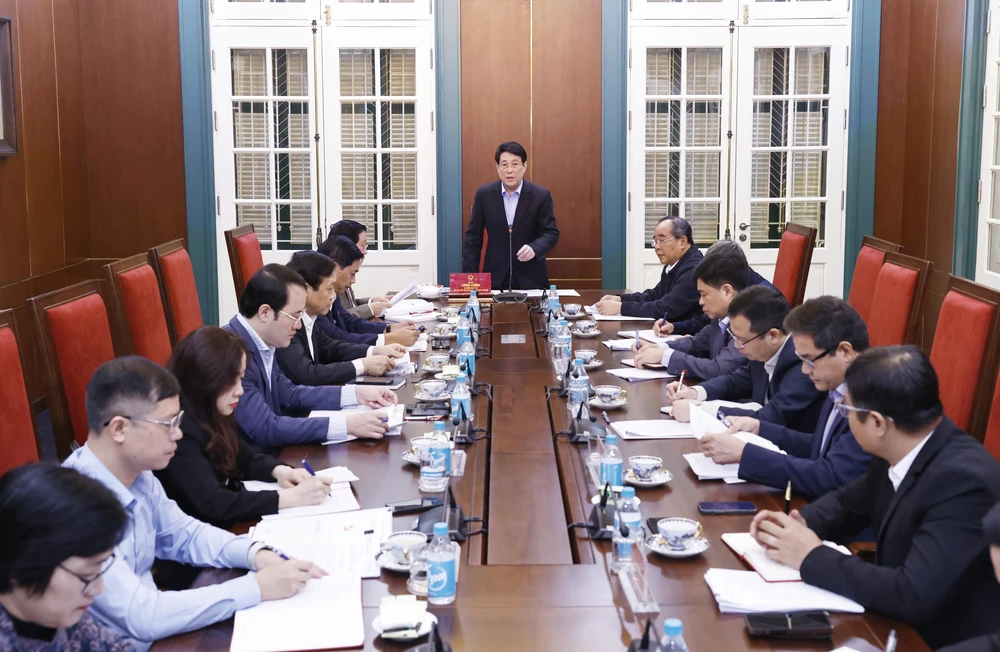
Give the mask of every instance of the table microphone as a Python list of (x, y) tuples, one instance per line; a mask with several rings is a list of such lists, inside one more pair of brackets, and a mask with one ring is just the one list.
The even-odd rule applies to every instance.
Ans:
[(498, 302), (524, 302), (527, 297), (527, 293), (518, 292), (514, 292), (512, 287), (513, 283), (513, 260), (514, 256), (512, 244), (512, 226), (508, 226), (509, 244), (509, 266), (508, 289), (497, 294), (493, 299)]

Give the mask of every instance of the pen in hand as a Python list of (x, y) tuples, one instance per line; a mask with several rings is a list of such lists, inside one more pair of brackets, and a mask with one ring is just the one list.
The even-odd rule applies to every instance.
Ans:
[[(303, 467), (311, 476), (316, 477), (317, 475), (315, 472), (304, 458), (301, 462)], [(328, 492), (328, 496), (332, 495), (332, 491)]]
[(791, 500), (792, 488), (792, 484), (789, 480), (786, 487), (785, 496), (784, 514), (789, 515), (790, 513)]

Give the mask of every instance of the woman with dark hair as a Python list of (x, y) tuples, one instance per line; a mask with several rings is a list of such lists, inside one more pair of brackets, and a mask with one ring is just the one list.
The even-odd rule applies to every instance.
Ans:
[[(242, 380), (248, 356), (246, 345), (238, 335), (210, 326), (193, 331), (177, 344), (167, 365), (181, 386), (180, 403), (185, 416), (181, 426), (184, 435), (179, 441), (176, 453), (166, 468), (156, 473), (168, 495), (189, 515), (220, 527), (227, 527), (238, 521), (255, 520), (284, 508), (320, 504), (329, 493), (329, 480), (283, 464), (274, 457), (254, 451), (239, 434), (233, 413), (243, 393)], [(277, 481), (280, 489), (276, 491), (250, 491), (243, 487), (241, 480)]]
[(128, 518), (118, 498), (102, 484), (72, 469), (44, 463), (34, 463), (12, 469), (0, 478), (0, 579), (0, 650), (50, 652), (124, 652), (135, 648), (99, 623), (86, 609), (103, 590), (102, 574), (114, 563), (113, 550), (122, 537)]

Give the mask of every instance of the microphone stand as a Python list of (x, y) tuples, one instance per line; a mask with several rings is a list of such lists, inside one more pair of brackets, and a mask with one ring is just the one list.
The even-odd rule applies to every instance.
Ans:
[[(489, 432), (484, 428), (473, 426), (466, 413), (464, 403), (459, 403), (459, 413), (452, 415), (452, 424), (456, 429), (453, 438), (453, 442), (457, 445), (461, 445), (472, 444), (481, 439), (490, 437)], [(461, 423), (469, 423), (465, 433), (459, 432), (459, 427)], [(473, 436), (478, 433), (483, 433), (480, 437)]]
[[(534, 335), (540, 335), (547, 336), (549, 329), (549, 324), (553, 317), (553, 311), (549, 310), (545, 321), (543, 324), (542, 328), (534, 330)], [(543, 310), (538, 312), (544, 312)]]
[(514, 255), (512, 245), (512, 227), (508, 227), (509, 241), (509, 261), (510, 263), (508, 281), (508, 289), (499, 293), (494, 297), (494, 301), (498, 302), (509, 303), (513, 302), (522, 303), (527, 299), (527, 293), (518, 292), (514, 292), (512, 287), (514, 271), (513, 262)]
[(656, 636), (652, 631), (653, 619), (647, 619), (644, 633), (641, 640), (634, 640), (629, 644), (628, 652), (655, 652), (659, 646), (656, 640)]
[[(403, 652), (452, 652), (451, 646), (441, 638), (438, 628), (438, 623), (433, 623), (426, 643), (409, 648)], [(651, 649), (647, 652), (653, 652)]]

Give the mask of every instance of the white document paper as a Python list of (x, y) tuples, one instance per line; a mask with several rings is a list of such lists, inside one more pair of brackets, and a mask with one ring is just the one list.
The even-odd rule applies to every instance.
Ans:
[(704, 577), (717, 601), (721, 613), (791, 612), (817, 610), (853, 613), (864, 613), (864, 608), (853, 600), (802, 582), (768, 583), (756, 572), (713, 568), (708, 570)]
[(619, 339), (615, 340), (605, 340), (601, 343), (614, 351), (628, 351), (632, 348), (634, 340), (630, 339)]
[[(336, 466), (327, 468), (316, 472), (317, 476), (330, 478), (334, 484), (343, 483), (347, 483), (360, 480), (359, 478), (345, 466)], [(280, 488), (277, 482), (249, 481), (243, 481), (243, 486), (246, 490), (253, 491), (279, 490)]]
[(656, 321), (652, 318), (618, 315), (601, 315), (595, 306), (585, 306), (585, 310), (592, 316), (595, 321)]
[(700, 405), (692, 405), (689, 410), (690, 418), (690, 422), (696, 438), (700, 439), (707, 434), (722, 434), (727, 432), (727, 427), (713, 415), (715, 414), (708, 412)]
[(416, 292), (420, 284), (418, 279), (413, 279), (410, 284), (406, 286), (403, 290), (393, 295), (390, 299), (389, 303), (390, 307), (397, 305), (401, 301), (407, 298)]
[[(373, 408), (366, 406), (353, 406), (337, 411), (324, 411), (318, 410), (310, 412), (309, 417), (328, 418), (337, 414), (346, 415), (357, 412), (366, 411), (377, 411), (384, 412), (388, 419), (387, 424), (390, 430), (385, 435), (390, 436), (401, 434), (400, 427), (403, 424), (405, 415), (405, 405), (400, 402), (395, 405), (387, 407)], [(325, 445), (340, 443), (339, 441), (328, 441), (322, 443)], [(350, 435), (351, 439), (356, 439)]]
[[(720, 407), (734, 407), (740, 409), (750, 410), (752, 411), (759, 410), (763, 407), (759, 403), (751, 402), (740, 403), (731, 401), (719, 400), (712, 400), (698, 404), (702, 409), (709, 414), (717, 414)], [(663, 406), (660, 410), (662, 414), (672, 415), (672, 406)]]
[(428, 333), (421, 333), (416, 342), (411, 346), (407, 348), (408, 353), (419, 353), (426, 352), (428, 348)]
[[(739, 556), (743, 557), (746, 562), (767, 582), (790, 582), (801, 581), (801, 575), (798, 571), (767, 557), (765, 550), (748, 532), (722, 534), (721, 539)], [(823, 544), (849, 556), (850, 552), (847, 548), (825, 540)]]
[(689, 453), (682, 455), (696, 476), (701, 480), (721, 480), (729, 477), (738, 478), (738, 474), (739, 464), (729, 464), (721, 465), (716, 463), (702, 453)]
[[(678, 335), (671, 335), (664, 337), (657, 337), (654, 333), (652, 329), (647, 329), (643, 330), (639, 330), (639, 338), (644, 341), (656, 344), (660, 346), (664, 346), (670, 342), (681, 339), (686, 336)], [(636, 330), (620, 330), (617, 334), (621, 337), (630, 338), (634, 339)]]
[[(666, 368), (663, 365), (659, 363), (647, 363), (644, 367), (645, 369), (662, 370)], [(621, 360), (621, 364), (627, 367), (635, 368), (635, 362), (633, 358), (626, 358)]]
[(331, 576), (310, 580), (298, 594), (283, 600), (265, 601), (235, 614), (230, 652), (277, 652), (361, 647), (365, 641), (365, 627), (363, 614), (360, 577)]
[(281, 510), (276, 514), (269, 514), (262, 517), (263, 521), (297, 518), (360, 510), (360, 506), (349, 483), (339, 483), (331, 486), (330, 495), (321, 503), (317, 505), (293, 507)]
[(665, 370), (620, 368), (621, 369), (612, 369), (607, 372), (612, 375), (632, 382), (651, 380), (663, 380), (672, 379), (677, 377)]
[(690, 438), (694, 437), (690, 424), (678, 422), (674, 420), (663, 419), (659, 420), (647, 420), (615, 421), (610, 425), (623, 440), (642, 439), (667, 439)]
[(572, 289), (562, 289), (564, 290), (557, 289), (557, 293), (559, 297), (579, 297), (580, 295), (576, 290)]

